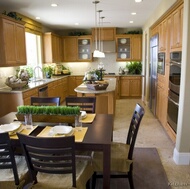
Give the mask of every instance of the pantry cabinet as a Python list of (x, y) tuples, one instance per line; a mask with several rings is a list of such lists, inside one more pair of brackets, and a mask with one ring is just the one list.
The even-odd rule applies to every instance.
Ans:
[(1, 45), (0, 52), (0, 66), (6, 67), (11, 66), (15, 66), (26, 65), (26, 53), (25, 34), (25, 27), (24, 25), (25, 23), (21, 21), (17, 21), (14, 19), (10, 17), (3, 15), (1, 15), (0, 18), (0, 41)]
[(43, 37), (44, 49), (44, 62), (47, 63), (55, 63), (62, 62), (62, 41), (61, 37), (57, 35), (50, 32), (46, 33), (45, 33)]
[(142, 59), (142, 35), (138, 34), (134, 34), (136, 35), (117, 35), (116, 38), (116, 45), (117, 57), (117, 61), (130, 61), (134, 60), (137, 61), (141, 61)]
[(91, 50), (92, 42), (92, 37), (90, 36), (66, 36), (64, 37), (63, 38), (63, 61), (66, 62), (86, 62), (92, 61), (92, 48)]
[(121, 99), (123, 97), (140, 97), (142, 94), (142, 80), (141, 76), (123, 76), (121, 77), (120, 78), (120, 95)]

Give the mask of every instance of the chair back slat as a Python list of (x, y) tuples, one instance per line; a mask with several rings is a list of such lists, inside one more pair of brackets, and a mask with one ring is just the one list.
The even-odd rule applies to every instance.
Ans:
[(88, 113), (95, 113), (96, 105), (96, 97), (69, 97), (71, 96), (67, 97), (66, 98), (65, 100), (66, 106), (79, 106), (81, 110), (86, 111)]
[(47, 105), (45, 106), (49, 105), (53, 105), (60, 106), (60, 97), (31, 97), (31, 105), (45, 105), (43, 106)]
[(20, 133), (18, 133), (18, 136), (25, 155), (28, 167), (29, 170), (33, 180), (36, 184), (37, 183), (37, 179), (36, 175), (38, 171), (41, 172), (51, 174), (71, 174), (72, 178), (73, 186), (76, 187), (76, 178), (75, 151), (75, 145), (74, 136), (60, 137), (39, 137), (27, 136)]
[(126, 142), (126, 144), (130, 145), (128, 157), (128, 159), (132, 159), (134, 147), (135, 145), (137, 135), (139, 128), (142, 118), (143, 117), (145, 112), (143, 107), (139, 104), (136, 104), (136, 106), (130, 123), (128, 134)]
[(13, 171), (14, 178), (16, 186), (17, 185), (19, 185), (19, 178), (18, 174), (17, 167), (15, 159), (13, 150), (11, 144), (10, 138), (8, 133), (0, 133), (0, 169), (12, 169)]

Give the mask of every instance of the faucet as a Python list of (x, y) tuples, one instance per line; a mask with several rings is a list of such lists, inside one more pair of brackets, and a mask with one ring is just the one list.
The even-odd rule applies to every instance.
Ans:
[(43, 78), (43, 72), (41, 67), (40, 66), (36, 66), (36, 68), (35, 66), (33, 72), (34, 80), (36, 80), (37, 79), (36, 74), (36, 70), (37, 68), (41, 70), (42, 74), (42, 80)]

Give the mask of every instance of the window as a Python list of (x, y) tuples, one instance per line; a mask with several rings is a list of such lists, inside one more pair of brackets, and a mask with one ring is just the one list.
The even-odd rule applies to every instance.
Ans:
[[(26, 47), (27, 63), (27, 67), (33, 68), (32, 69), (33, 71), (35, 67), (38, 66), (42, 68), (42, 56), (41, 35), (37, 35), (32, 33), (27, 32), (25, 33), (26, 37)], [(36, 69), (35, 72), (35, 76), (38, 77), (42, 78), (43, 75), (41, 70), (40, 69)]]

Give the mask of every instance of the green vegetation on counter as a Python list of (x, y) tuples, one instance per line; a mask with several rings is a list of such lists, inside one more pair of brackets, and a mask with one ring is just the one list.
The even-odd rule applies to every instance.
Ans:
[(127, 62), (126, 67), (128, 71), (128, 74), (139, 74), (137, 75), (141, 74), (142, 70), (142, 63), (138, 61), (130, 61), (132, 62)]
[(26, 114), (43, 115), (76, 115), (80, 114), (80, 107), (76, 106), (70, 107), (72, 106), (32, 106), (26, 105), (22, 105), (17, 107), (17, 113), (20, 114)]

